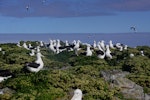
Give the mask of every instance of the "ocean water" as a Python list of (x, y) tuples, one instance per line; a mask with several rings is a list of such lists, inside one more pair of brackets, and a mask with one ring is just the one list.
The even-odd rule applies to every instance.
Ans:
[(22, 40), (25, 41), (43, 41), (47, 43), (49, 42), (49, 39), (59, 39), (63, 41), (67, 40), (71, 43), (74, 40), (79, 40), (84, 43), (88, 43), (93, 44), (93, 40), (98, 41), (104, 40), (106, 45), (107, 43), (108, 45), (109, 40), (112, 40), (114, 44), (116, 43), (120, 43), (125, 44), (131, 47), (140, 46), (150, 46), (150, 33), (90, 33), (92, 34), (84, 33), (65, 33), (53, 33), (48, 34), (0, 34), (0, 43), (17, 43), (17, 42)]

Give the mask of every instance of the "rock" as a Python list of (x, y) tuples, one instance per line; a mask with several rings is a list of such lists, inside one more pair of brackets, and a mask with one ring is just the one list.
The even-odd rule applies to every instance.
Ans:
[(150, 100), (150, 94), (145, 94), (145, 96), (144, 100)]
[(150, 95), (146, 94), (144, 94), (143, 87), (142, 87), (138, 85), (134, 82), (124, 77), (130, 73), (126, 72), (123, 72), (119, 70), (113, 70), (111, 71), (101, 71), (102, 76), (103, 76), (106, 81), (110, 82), (110, 83), (113, 87), (117, 87), (120, 88), (121, 93), (123, 94), (125, 98), (130, 99), (130, 98), (138, 100), (150, 100)]
[(5, 95), (3, 94), (8, 94), (13, 95), (11, 94), (15, 93), (15, 91), (7, 87), (5, 88), (0, 89), (0, 94)]

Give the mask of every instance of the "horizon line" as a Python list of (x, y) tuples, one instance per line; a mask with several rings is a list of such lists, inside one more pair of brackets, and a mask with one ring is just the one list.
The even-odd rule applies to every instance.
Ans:
[(64, 33), (60, 32), (56, 32), (50, 33), (52, 32), (47, 32), (43, 33), (45, 32), (40, 33), (36, 32), (38, 33), (17, 33), (19, 32), (13, 33), (8, 33), (4, 32), (6, 33), (0, 33), (1, 34), (118, 34), (131, 33), (150, 33), (150, 32), (95, 32), (91, 33), (85, 32), (78, 33), (80, 32), (73, 32), (75, 33), (71, 32), (62, 32)]

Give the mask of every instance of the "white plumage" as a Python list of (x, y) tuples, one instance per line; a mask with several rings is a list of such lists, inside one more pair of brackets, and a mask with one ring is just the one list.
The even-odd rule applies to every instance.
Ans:
[(50, 42), (49, 49), (55, 53), (56, 53), (56, 49), (54, 48), (54, 44), (52, 40), (50, 40)]
[(74, 92), (74, 94), (71, 100), (82, 100), (82, 91), (80, 89), (76, 89)]
[(4, 80), (8, 80), (7, 79), (12, 77), (13, 74), (9, 71), (11, 70), (0, 70), (0, 83), (4, 81)]
[(105, 50), (105, 47), (104, 40), (100, 41), (102, 42), (99, 42), (100, 45), (103, 50)]
[(41, 70), (43, 68), (44, 64), (41, 57), (42, 56), (40, 52), (38, 52), (36, 56), (37, 56), (37, 60), (33, 63), (28, 63), (26, 64), (27, 68), (30, 72), (37, 72)]
[(94, 50), (97, 46), (96, 43), (96, 41), (94, 41), (93, 46)]
[(106, 45), (106, 50), (105, 54), (106, 52), (106, 57), (112, 59), (111, 50), (110, 52), (109, 45)]
[(26, 43), (24, 41), (23, 46), (24, 48), (28, 50), (29, 50), (29, 49)]
[(111, 49), (115, 49), (113, 44), (111, 39), (109, 42), (109, 45)]
[(33, 49), (32, 48), (31, 53), (29, 53), (30, 56), (34, 56), (35, 54), (35, 50)]
[(87, 44), (86, 56), (92, 56), (92, 52), (90, 48), (91, 47), (90, 44)]

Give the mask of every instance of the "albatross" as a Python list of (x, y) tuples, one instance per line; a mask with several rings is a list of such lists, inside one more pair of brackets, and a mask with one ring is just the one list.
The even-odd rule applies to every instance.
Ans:
[(96, 53), (98, 58), (103, 59), (105, 58), (105, 51), (99, 50), (97, 50)]
[(109, 45), (111, 49), (115, 49), (113, 44), (111, 39), (109, 42)]
[(74, 92), (74, 94), (71, 100), (82, 100), (82, 91), (80, 89), (76, 89)]
[(32, 48), (31, 53), (29, 53), (30, 56), (34, 56), (35, 54), (35, 50), (33, 49)]
[(106, 45), (106, 52), (105, 53), (107, 58), (108, 58), (112, 59), (111, 50), (110, 52), (109, 45)]
[(90, 48), (92, 46), (89, 44), (87, 44), (86, 56), (92, 56), (92, 52)]
[(29, 10), (30, 6), (28, 4), (26, 7), (27, 12)]
[(14, 74), (9, 71), (11, 70), (0, 70), (0, 83), (4, 81), (4, 80), (8, 80), (7, 79), (12, 77), (13, 75)]
[(42, 56), (40, 52), (36, 52), (38, 53), (36, 55), (37, 59), (35, 62), (30, 62), (26, 64), (27, 71), (28, 70), (31, 72), (36, 72), (40, 71), (43, 67), (44, 65), (43, 61), (41, 57)]

